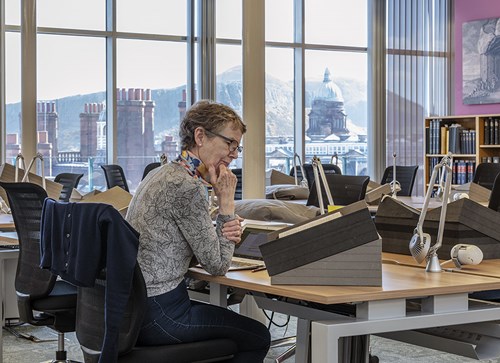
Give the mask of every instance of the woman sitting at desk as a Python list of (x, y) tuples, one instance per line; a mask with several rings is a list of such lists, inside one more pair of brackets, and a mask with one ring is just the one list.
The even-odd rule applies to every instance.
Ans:
[[(193, 255), (208, 273), (223, 276), (229, 268), (235, 244), (240, 242), (242, 230), (240, 221), (234, 212), (234, 196), (237, 179), (227, 166), (241, 153), (240, 141), (247, 128), (240, 118), (229, 106), (205, 100), (193, 104), (180, 124), (180, 137), (183, 151), (176, 160), (152, 171), (139, 186), (131, 202), (126, 218), (140, 234), (138, 260), (146, 282), (149, 307), (137, 342), (144, 345), (159, 345), (198, 341), (216, 338), (228, 338), (235, 341), (239, 349), (232, 362), (263, 362), (270, 345), (270, 335), (266, 327), (257, 321), (220, 307), (190, 301), (184, 279)], [(218, 199), (219, 211), (214, 229), (209, 213), (208, 189), (211, 185)]]

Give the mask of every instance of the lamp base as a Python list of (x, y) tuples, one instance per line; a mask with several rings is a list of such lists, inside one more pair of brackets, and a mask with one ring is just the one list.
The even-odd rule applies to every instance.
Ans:
[(443, 271), (440, 264), (438, 257), (436, 253), (433, 254), (433, 255), (428, 258), (427, 262), (426, 271), (429, 272), (441, 272)]

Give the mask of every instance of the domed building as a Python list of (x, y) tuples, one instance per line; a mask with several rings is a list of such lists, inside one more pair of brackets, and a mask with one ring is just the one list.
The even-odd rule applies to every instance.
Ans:
[(344, 107), (344, 101), (341, 90), (332, 80), (330, 72), (327, 67), (325, 70), (323, 83), (315, 93), (311, 110), (309, 114), (309, 127), (305, 134), (310, 137), (312, 141), (322, 140), (333, 134), (339, 137), (341, 142), (349, 137), (349, 131), (346, 126), (347, 116)]

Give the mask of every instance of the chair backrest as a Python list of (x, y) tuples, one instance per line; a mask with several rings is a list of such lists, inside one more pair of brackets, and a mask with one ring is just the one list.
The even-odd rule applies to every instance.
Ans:
[(241, 200), (243, 192), (242, 191), (242, 169), (240, 168), (235, 168), (230, 170), (235, 174), (237, 178), (237, 182), (234, 199), (237, 200)]
[(498, 212), (500, 212), (500, 176), (497, 176), (494, 181), (490, 196), (489, 202), (488, 204), (488, 208), (492, 209)]
[[(418, 170), (418, 166), (400, 166), (396, 165), (396, 178), (400, 185), (401, 189), (396, 195), (403, 196), (411, 196), (416, 176)], [(393, 166), (388, 166), (385, 170), (381, 182), (382, 185), (393, 181)]]
[[(306, 178), (310, 191), (314, 180), (314, 176), (313, 165), (311, 164), (303, 164), (304, 172), (306, 174)], [(342, 173), (340, 167), (334, 164), (322, 164), (323, 169), (325, 174), (337, 174), (341, 175)], [(300, 168), (297, 168), (297, 176), (300, 181), (302, 178), (302, 174)], [(291, 177), (295, 175), (295, 171), (293, 167), (290, 173)]]
[(500, 163), (480, 163), (476, 168), (474, 175), (473, 182), (477, 184), (490, 190), (492, 190), (495, 179), (500, 172)]
[(105, 176), (108, 190), (115, 186), (117, 186), (129, 192), (128, 184), (123, 170), (121, 166), (116, 164), (111, 164), (107, 165), (101, 165), (101, 167), (104, 171)]
[(54, 181), (63, 185), (60, 195), (59, 200), (63, 201), (68, 202), (72, 194), (73, 188), (77, 188), (80, 180), (84, 174), (70, 173), (59, 173), (54, 179)]
[(141, 180), (145, 180), (143, 179), (148, 175), (150, 171), (161, 166), (161, 163), (159, 162), (154, 162), (147, 164), (143, 172), (143, 174)]
[[(335, 205), (348, 205), (358, 201), (364, 199), (369, 180), (369, 176), (358, 176), (334, 174), (325, 174), (326, 179)], [(306, 205), (314, 205), (319, 207), (319, 200), (315, 183), (314, 181), (312, 187), (310, 190), (310, 194), (308, 199)], [(324, 208), (327, 208), (328, 200), (324, 186), (322, 188), (322, 195), (324, 204)]]
[[(105, 296), (106, 276), (103, 270), (96, 282), (94, 287), (79, 287), (77, 301), (76, 334), (85, 358), (85, 362), (98, 361), (100, 352), (102, 345), (105, 332)], [(129, 353), (135, 346), (145, 312), (147, 301), (146, 287), (142, 273), (138, 264), (136, 264), (133, 277), (131, 292), (123, 318), (119, 336), (118, 349), (118, 355)]]
[(0, 186), (5, 189), (7, 194), (18, 236), (19, 244), (19, 254), (15, 280), (15, 286), (16, 292), (28, 295), (34, 299), (46, 296), (51, 292), (56, 281), (56, 277), (48, 270), (40, 269), (40, 225), (43, 203), (48, 194), (42, 187), (32, 183), (10, 183), (0, 182)]

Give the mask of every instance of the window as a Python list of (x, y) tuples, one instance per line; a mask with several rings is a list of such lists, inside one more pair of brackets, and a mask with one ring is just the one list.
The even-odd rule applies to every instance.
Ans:
[(170, 161), (178, 155), (177, 143), (180, 118), (185, 108), (186, 76), (187, 72), (186, 43), (119, 39), (117, 43), (117, 161), (123, 168), (131, 190), (135, 190), (141, 179), (145, 165), (158, 160), (159, 155), (165, 153)]
[[(448, 77), (451, 57), (448, 43), (449, 31), (450, 4), (448, 0), (429, 2), (396, 1), (390, 0), (387, 7), (387, 119), (386, 127), (387, 165), (393, 165), (392, 155), (396, 153), (396, 164), (401, 165), (421, 165), (424, 155), (424, 118), (433, 115), (445, 115), (450, 113), (450, 81)], [(421, 196), (424, 192), (422, 168), (419, 169), (414, 194)]]
[[(367, 5), (365, 0), (351, 2), (326, 0), (306, 0), (302, 9), (302, 1), (268, 0), (266, 4), (266, 88), (267, 137), (266, 144), (266, 165), (288, 174), (296, 152), (300, 155), (300, 150), (295, 150), (294, 134), (298, 129), (306, 143), (302, 162), (309, 162), (315, 154), (325, 163), (337, 162), (345, 174), (367, 174), (367, 25), (366, 19)], [(295, 113), (297, 102), (304, 105), (303, 113)], [(304, 12), (304, 21), (297, 17)], [(296, 67), (303, 63), (304, 67)], [(295, 29), (293, 24), (299, 24)]]

